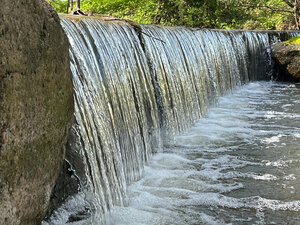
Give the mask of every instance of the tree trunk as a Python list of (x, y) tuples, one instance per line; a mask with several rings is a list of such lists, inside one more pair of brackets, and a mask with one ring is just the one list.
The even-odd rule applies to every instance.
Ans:
[(71, 13), (73, 10), (73, 0), (67, 0), (69, 1), (70, 11)]
[(161, 15), (162, 3), (163, 5), (162, 0), (158, 0), (157, 7), (156, 12), (157, 10), (156, 14), (153, 19), (153, 23), (155, 24), (159, 24), (161, 20), (162, 16)]
[(76, 0), (76, 4), (75, 9), (78, 10), (80, 9), (80, 0)]
[(67, 15), (69, 11), (69, 4), (70, 6), (69, 1), (69, 0), (68, 0), (67, 4), (66, 13)]
[(299, 31), (300, 28), (300, 2), (299, 0), (295, 0), (294, 5), (294, 14), (296, 26)]
[(292, 8), (292, 10), (294, 17), (296, 28), (297, 29), (299, 30), (300, 28), (300, 1), (298, 0), (283, 0), (286, 4)]

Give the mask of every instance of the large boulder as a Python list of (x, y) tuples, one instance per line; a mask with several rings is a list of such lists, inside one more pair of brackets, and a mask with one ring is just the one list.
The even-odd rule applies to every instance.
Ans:
[(299, 82), (300, 80), (300, 44), (286, 43), (278, 43), (272, 46), (272, 48), (273, 56), (277, 65), (278, 71), (278, 76), (279, 80), (288, 81), (294, 81)]
[(69, 65), (68, 40), (61, 27), (59, 18), (55, 11), (43, 0), (1, 0), (0, 15), (0, 152), (0, 225), (29, 224), (27, 225), (39, 224), (47, 209), (51, 192), (64, 158), (64, 146), (71, 123), (73, 112), (72, 79)]

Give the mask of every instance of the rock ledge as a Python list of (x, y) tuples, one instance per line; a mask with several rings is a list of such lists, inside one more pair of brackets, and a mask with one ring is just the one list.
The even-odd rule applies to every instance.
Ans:
[(277, 43), (271, 47), (272, 49), (273, 57), (275, 60), (278, 73), (278, 79), (284, 81), (289, 81), (300, 82), (300, 44), (295, 44)]

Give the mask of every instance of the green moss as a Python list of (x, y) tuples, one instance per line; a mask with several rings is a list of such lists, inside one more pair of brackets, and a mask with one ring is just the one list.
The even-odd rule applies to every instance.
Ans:
[(284, 42), (284, 44), (288, 45), (289, 44), (294, 44), (292, 45), (300, 44), (300, 36), (296, 37), (294, 37)]

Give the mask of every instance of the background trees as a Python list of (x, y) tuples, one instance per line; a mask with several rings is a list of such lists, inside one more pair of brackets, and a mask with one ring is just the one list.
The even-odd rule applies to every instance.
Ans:
[(299, 30), (300, 26), (299, 28), (300, 25), (300, 0), (283, 0), (292, 10), (295, 21), (295, 24)]
[(74, 5), (74, 0), (47, 0), (56, 10), (57, 12), (62, 13), (67, 13), (71, 12), (75, 9), (76, 10), (80, 9), (80, 0), (75, 0), (75, 8)]
[[(300, 22), (300, 0), (146, 0), (81, 0), (81, 9), (86, 12), (92, 12), (100, 14), (105, 14), (121, 18), (130, 19), (142, 23), (149, 24), (176, 25), (183, 25), (192, 27), (232, 29), (298, 29)], [(66, 12), (67, 4), (67, 0), (49, 0), (58, 12)], [(75, 7), (73, 4), (68, 5)]]

